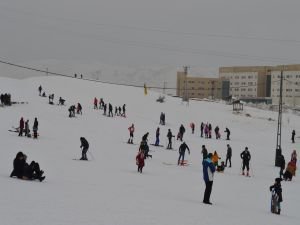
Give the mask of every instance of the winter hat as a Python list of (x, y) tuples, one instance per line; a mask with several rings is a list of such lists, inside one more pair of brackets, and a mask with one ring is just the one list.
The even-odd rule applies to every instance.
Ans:
[(248, 150), (248, 147), (245, 147), (245, 150)]

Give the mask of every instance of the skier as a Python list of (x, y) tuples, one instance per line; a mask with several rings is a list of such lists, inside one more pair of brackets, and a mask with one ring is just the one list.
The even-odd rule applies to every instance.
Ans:
[(20, 179), (28, 180), (32, 180), (37, 179), (41, 182), (42, 181), (45, 179), (45, 176), (42, 176), (44, 172), (43, 170), (40, 170), (40, 167), (38, 163), (34, 161), (33, 161), (29, 164), (26, 162), (27, 156), (21, 152), (18, 152), (14, 160), (13, 165), (14, 166), (13, 170), (10, 175), (10, 177), (16, 177)]
[(80, 160), (88, 160), (87, 157), (87, 155), (86, 154), (89, 148), (89, 144), (87, 140), (83, 137), (80, 137), (81, 144), (80, 148), (82, 148), (82, 158), (81, 156)]
[(203, 160), (202, 164), (203, 166), (203, 178), (205, 182), (206, 187), (205, 189), (203, 203), (206, 204), (212, 204), (210, 201), (210, 197), (212, 189), (214, 172), (215, 172), (215, 167), (212, 162), (211, 159), (212, 155), (210, 152), (207, 156), (207, 158)]
[(39, 93), (39, 96), (41, 96), (42, 88), (41, 84), (38, 89)]
[(246, 176), (249, 176), (249, 163), (251, 159), (251, 156), (249, 150), (248, 152), (248, 147), (245, 147), (245, 149), (240, 155), (240, 156), (242, 159), (243, 160), (242, 165), (242, 175), (245, 175), (244, 170), (246, 167), (247, 171)]
[(223, 132), (227, 133), (227, 137), (226, 140), (230, 140), (230, 130), (226, 127), (225, 131)]
[(145, 164), (145, 157), (143, 151), (139, 151), (136, 157), (136, 164), (138, 167), (138, 172), (142, 173), (142, 170)]
[(228, 143), (227, 145), (227, 150), (225, 163), (225, 167), (227, 167), (227, 161), (229, 161), (229, 167), (231, 167), (231, 161), (232, 153), (232, 149), (230, 145)]
[(194, 134), (195, 125), (192, 121), (192, 123), (190, 123), (190, 126), (192, 130), (192, 134)]
[(133, 144), (134, 130), (135, 130), (134, 125), (133, 123), (128, 129), (129, 131), (130, 136), (128, 140), (129, 145), (130, 144)]
[(204, 124), (205, 123), (201, 122), (200, 130), (201, 134), (201, 137), (203, 137)]
[(187, 149), (189, 154), (190, 154), (190, 150), (186, 143), (184, 142), (180, 145), (179, 150), (179, 152), (178, 165), (184, 165), (184, 158), (186, 149)]
[(38, 135), (38, 132), (37, 134), (38, 130), (38, 126), (39, 124), (37, 119), (35, 116), (33, 127), (33, 138), (35, 138), (36, 139)]
[(24, 120), (22, 116), (19, 123), (19, 135), (17, 136), (23, 136), (24, 122)]
[(168, 129), (167, 137), (168, 139), (168, 144), (167, 149), (172, 149), (172, 137), (175, 137), (172, 133), (170, 129)]
[(295, 143), (295, 133), (296, 135), (295, 130), (293, 130), (292, 133), (292, 139), (291, 137), (292, 143)]
[[(281, 210), (280, 203), (283, 201), (282, 196), (282, 190), (281, 183), (282, 179), (280, 178), (276, 178), (275, 181), (275, 183), (269, 188), (272, 193), (272, 204), (271, 209), (272, 213), (280, 214)], [(276, 195), (274, 196), (276, 200), (277, 201), (273, 201), (273, 195)], [(277, 207), (277, 211), (276, 209)], [(276, 205), (273, 205), (274, 204)]]
[(203, 160), (205, 160), (207, 158), (208, 154), (208, 152), (205, 146), (206, 145), (202, 145), (202, 151), (201, 152), (203, 156)]
[(144, 159), (148, 158), (146, 157), (151, 157), (152, 159), (152, 155), (149, 154), (149, 147), (147, 143), (147, 141), (143, 141), (145, 140), (141, 141), (139, 149), (139, 151), (142, 151), (144, 155)]
[(159, 142), (160, 142), (159, 138), (160, 134), (160, 130), (159, 126), (156, 130), (156, 137), (155, 146), (159, 146)]
[(94, 109), (98, 109), (98, 100), (95, 96), (94, 101)]
[(147, 132), (147, 133), (143, 135), (142, 140), (143, 141), (147, 143), (148, 139), (149, 132)]

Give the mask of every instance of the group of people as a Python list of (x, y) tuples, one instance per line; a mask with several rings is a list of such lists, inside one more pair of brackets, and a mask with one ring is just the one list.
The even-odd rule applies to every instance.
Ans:
[(1, 105), (8, 106), (12, 105), (11, 104), (11, 95), (7, 93), (3, 94), (1, 94), (0, 97), (0, 101)]
[(143, 135), (142, 140), (140, 144), (138, 152), (136, 156), (136, 164), (138, 168), (137, 172), (142, 173), (143, 168), (145, 165), (145, 159), (149, 158), (148, 157), (152, 158), (152, 155), (149, 154), (149, 150), (148, 139), (149, 132), (147, 132), (147, 133)]
[[(19, 122), (19, 127), (17, 129), (19, 133), (18, 137), (19, 136), (23, 136), (23, 132), (25, 136), (26, 137), (32, 137), (31, 133), (30, 132), (29, 125), (29, 121), (27, 118), (26, 123), (23, 118), (22, 116)], [(38, 136), (38, 127), (39, 123), (36, 117), (35, 117), (32, 129), (33, 133), (33, 138), (37, 138)]]
[[(115, 109), (113, 113), (113, 107), (111, 103), (108, 103), (108, 117), (119, 116), (126, 117), (126, 104), (123, 104), (123, 106), (115, 106)], [(103, 109), (103, 115), (107, 115), (107, 103), (104, 102), (103, 98), (101, 98), (98, 100), (95, 96), (94, 100), (93, 105), (94, 103), (94, 109)]]
[[(200, 126), (200, 130), (201, 134), (200, 135), (202, 138), (204, 133), (205, 138), (207, 138), (211, 139), (212, 137), (212, 125), (209, 123), (204, 124), (202, 121)], [(216, 139), (220, 139), (221, 138), (220, 129), (217, 125), (214, 130)], [(224, 132), (228, 135), (226, 135), (226, 140), (230, 140), (230, 134), (231, 134), (230, 130), (226, 127)], [(194, 133), (194, 129), (195, 127), (194, 123), (190, 123), (194, 125), (192, 127), (191, 125), (192, 131), (192, 133)]]
[(70, 117), (75, 117), (75, 112), (78, 114), (82, 115), (82, 107), (80, 103), (77, 103), (77, 107), (76, 105), (71, 105), (68, 110), (69, 112), (69, 117), (72, 118)]

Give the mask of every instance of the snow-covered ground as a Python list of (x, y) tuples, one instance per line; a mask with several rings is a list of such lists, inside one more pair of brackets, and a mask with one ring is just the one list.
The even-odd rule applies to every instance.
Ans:
[[(78, 79), (55, 77), (36, 77), (19, 80), (0, 77), (0, 93), (11, 93), (13, 101), (29, 103), (27, 104), (15, 104), (10, 107), (0, 107), (1, 140), (0, 161), (0, 180), (1, 184), (0, 199), (0, 224), (7, 225), (26, 224), (30, 225), (93, 224), (140, 225), (165, 224), (221, 224), (225, 225), (280, 224), (298, 224), (300, 220), (299, 207), (300, 197), (299, 193), (300, 187), (298, 176), (294, 177), (293, 182), (282, 182), (283, 192), (282, 215), (270, 214), (270, 196), (269, 187), (278, 175), (279, 169), (274, 166), (277, 123), (277, 113), (245, 107), (242, 114), (232, 114), (232, 106), (221, 103), (190, 101), (188, 106), (179, 99), (167, 97), (165, 103), (155, 102), (159, 94), (150, 91), (146, 97), (143, 93), (144, 89), (95, 83)], [(191, 165), (184, 167), (162, 164), (164, 162), (177, 164), (178, 152), (150, 146), (153, 159), (147, 159), (143, 174), (138, 174), (135, 159), (139, 145), (129, 145), (125, 143), (129, 137), (128, 128), (134, 122), (136, 129), (134, 142), (138, 143), (146, 132), (150, 133), (149, 142), (154, 143), (156, 129), (159, 125), (159, 118), (161, 111), (166, 113), (166, 126), (161, 126), (161, 143), (166, 146), (166, 136), (168, 127), (176, 134), (181, 123), (187, 130), (184, 139), (191, 149), (191, 154), (186, 156)], [(231, 145), (233, 150), (233, 167), (226, 169), (224, 173), (215, 175), (211, 199), (213, 205), (209, 206), (202, 203), (205, 185), (202, 178), (201, 145), (206, 145), (210, 153), (217, 150), (221, 158), (225, 158), (227, 142)], [(39, 162), (47, 177), (44, 182), (32, 182), (9, 178), (12, 167), (12, 161), (19, 150), (28, 155), (28, 161), (35, 160)], [(282, 135), (282, 149), (287, 162), (293, 149), (299, 150), (300, 139), (296, 137), (296, 144), (291, 143), (291, 131), (295, 128), (298, 137), (300, 130), (300, 117), (287, 112), (283, 116)], [(113, 105), (121, 106), (126, 102), (127, 110), (127, 118), (116, 117), (110, 118), (102, 115), (102, 111), (93, 109), (93, 97), (102, 98)], [(7, 131), (13, 126), (17, 127), (21, 117), (29, 119), (31, 128), (35, 116), (39, 121), (39, 136), (38, 140), (18, 136), (14, 133)], [(201, 121), (212, 123), (214, 128), (217, 124), (222, 132), (222, 140), (199, 138), (199, 128)], [(251, 166), (251, 178), (240, 176), (241, 166), (240, 153), (247, 145), (252, 155)], [(39, 97), (37, 88), (41, 84), (47, 94), (55, 93), (55, 103), (61, 95), (66, 100), (67, 106), (49, 105), (48, 98)], [(80, 157), (81, 153), (79, 139), (83, 135), (90, 143), (90, 162), (71, 160)], [(80, 102), (83, 107), (83, 115), (78, 115), (74, 118), (68, 118), (68, 106)], [(224, 140), (225, 126), (231, 130), (231, 141)], [(196, 125), (196, 132), (192, 135), (189, 125), (193, 121)], [(180, 143), (176, 141), (175, 147), (177, 150)], [(246, 118), (247, 113), (252, 116)]]

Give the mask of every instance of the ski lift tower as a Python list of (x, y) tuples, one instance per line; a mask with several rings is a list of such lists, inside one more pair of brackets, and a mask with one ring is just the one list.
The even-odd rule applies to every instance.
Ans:
[(280, 94), (279, 98), (278, 113), (278, 118), (277, 135), (276, 153), (275, 158), (275, 165), (276, 167), (280, 167), (280, 157), (282, 153), (281, 142), (281, 136), (282, 118), (282, 101), (283, 77), (283, 69), (281, 70), (280, 81)]

